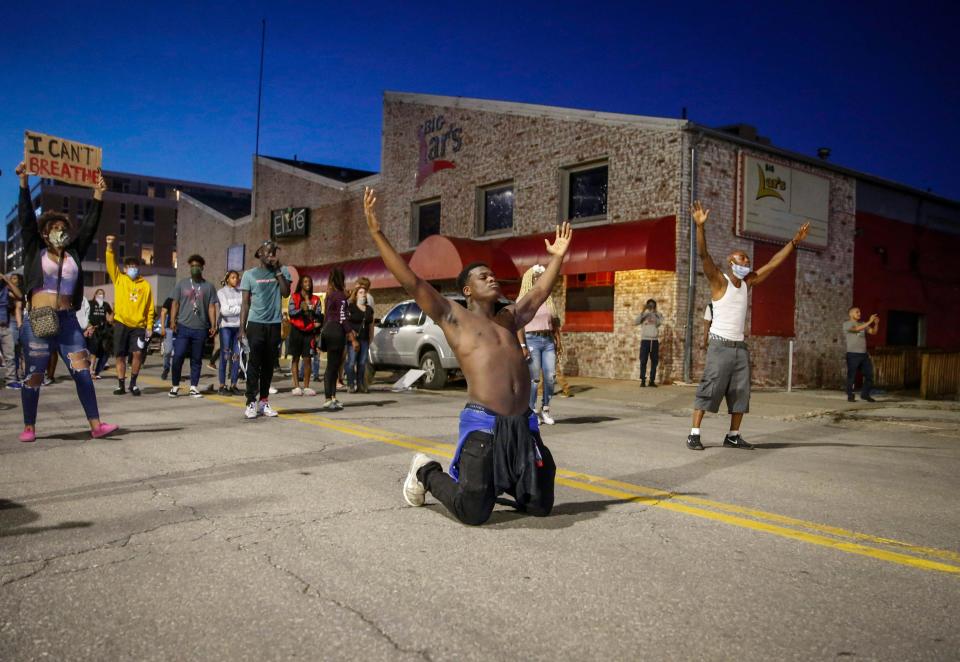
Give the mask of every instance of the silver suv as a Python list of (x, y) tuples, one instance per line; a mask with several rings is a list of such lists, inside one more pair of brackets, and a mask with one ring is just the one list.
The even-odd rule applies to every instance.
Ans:
[[(419, 368), (426, 373), (422, 379), (423, 387), (430, 389), (442, 389), (452, 374), (458, 372), (460, 367), (439, 326), (423, 312), (417, 303), (411, 299), (395, 305), (376, 325), (374, 337), (369, 349), (368, 378), (377, 370), (390, 369)], [(467, 301), (461, 296), (452, 295), (447, 298), (465, 307)], [(496, 305), (497, 312), (511, 302), (502, 298)]]

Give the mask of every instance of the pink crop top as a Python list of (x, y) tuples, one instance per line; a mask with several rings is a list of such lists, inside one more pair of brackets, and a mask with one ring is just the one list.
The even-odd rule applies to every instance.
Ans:
[(79, 268), (73, 257), (68, 254), (64, 253), (60, 287), (57, 293), (58, 262), (54, 257), (49, 255), (47, 250), (43, 249), (41, 253), (41, 262), (43, 274), (43, 287), (39, 291), (67, 296), (72, 296), (77, 284), (79, 273)]
[(528, 323), (524, 330), (527, 332), (542, 331), (548, 331), (552, 330), (550, 310), (546, 302), (540, 306), (532, 320)]

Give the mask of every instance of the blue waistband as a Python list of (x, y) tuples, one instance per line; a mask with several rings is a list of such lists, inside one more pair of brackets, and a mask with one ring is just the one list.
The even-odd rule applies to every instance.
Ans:
[[(482, 432), (493, 435), (495, 430), (496, 418), (500, 415), (477, 403), (467, 403), (460, 414), (459, 435), (458, 442), (449, 471), (450, 476), (457, 482), (459, 475), (459, 465), (461, 452), (467, 438), (472, 432)], [(533, 411), (528, 411), (529, 429), (534, 432), (539, 432), (539, 420)]]

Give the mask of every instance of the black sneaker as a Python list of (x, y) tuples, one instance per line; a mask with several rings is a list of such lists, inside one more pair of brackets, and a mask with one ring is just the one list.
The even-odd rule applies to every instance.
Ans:
[(847, 397), (847, 401), (850, 402), (855, 402), (855, 396), (853, 395), (848, 395)]
[(221, 396), (225, 396), (229, 395), (229, 392), (226, 386), (220, 386), (217, 391), (217, 394)]
[(116, 395), (123, 395), (126, 393), (126, 389), (123, 387), (119, 387), (115, 389), (114, 388), (113, 394)]
[(657, 384), (652, 381), (651, 381), (649, 385), (651, 387), (657, 387)]
[(754, 449), (754, 445), (747, 443), (740, 435), (734, 436), (726, 435), (723, 442), (724, 447), (745, 449), (748, 450)]
[(240, 395), (243, 393), (236, 385), (233, 385), (229, 387), (228, 395), (235, 396)]
[(646, 382), (645, 380), (641, 380), (640, 385), (640, 387), (646, 387)]
[(866, 395), (868, 396), (863, 396), (861, 399), (864, 401), (872, 403), (876, 402), (876, 401), (872, 396)]
[(130, 393), (134, 396), (139, 396), (141, 395), (141, 391), (139, 387), (140, 386), (132, 386), (130, 389)]
[(704, 446), (702, 445), (700, 435), (694, 435), (692, 434), (688, 436), (686, 444), (688, 449), (693, 450), (704, 450)]
[(169, 376), (169, 372), (168, 370), (164, 370), (161, 374), (161, 379), (165, 381), (166, 380), (167, 380)]

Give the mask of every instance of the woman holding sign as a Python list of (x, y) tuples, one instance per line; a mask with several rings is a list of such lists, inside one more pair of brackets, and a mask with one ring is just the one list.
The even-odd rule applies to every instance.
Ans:
[(75, 311), (79, 310), (83, 296), (83, 279), (82, 262), (96, 234), (102, 211), (102, 197), (107, 185), (100, 173), (93, 194), (94, 202), (79, 228), (73, 228), (68, 215), (47, 210), (38, 219), (34, 211), (25, 164), (21, 163), (15, 170), (20, 179), (19, 218), (21, 226), (24, 256), (25, 297), (29, 305), (20, 334), (27, 366), (21, 394), (25, 428), (18, 438), (24, 443), (36, 440), (35, 428), (40, 389), (52, 352), (59, 352), (71, 373), (94, 438), (104, 437), (117, 430), (119, 426), (101, 423), (90, 367), (90, 356)]

